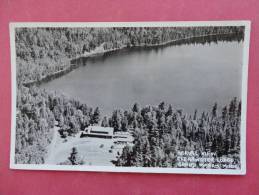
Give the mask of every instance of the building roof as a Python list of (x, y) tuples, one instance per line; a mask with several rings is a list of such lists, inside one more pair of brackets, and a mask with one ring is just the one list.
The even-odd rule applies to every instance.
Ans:
[(110, 134), (113, 134), (114, 130), (115, 129), (111, 127), (107, 127), (95, 126), (89, 126), (87, 129), (91, 131), (100, 132), (106, 132)]

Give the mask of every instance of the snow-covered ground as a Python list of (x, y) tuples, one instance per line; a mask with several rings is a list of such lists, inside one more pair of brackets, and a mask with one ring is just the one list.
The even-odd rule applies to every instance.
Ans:
[(58, 131), (59, 129), (55, 126), (55, 130), (52, 143), (50, 144), (45, 162), (45, 164), (58, 164), (67, 160), (71, 152), (73, 147), (77, 147), (78, 154), (84, 161), (86, 165), (103, 166), (114, 166), (111, 161), (116, 159), (118, 152), (121, 154), (122, 150), (125, 145), (114, 144), (115, 139), (107, 139), (91, 137), (86, 137), (80, 138), (81, 131), (74, 137), (71, 136), (66, 138), (67, 140), (66, 142), (64, 138), (61, 138)]

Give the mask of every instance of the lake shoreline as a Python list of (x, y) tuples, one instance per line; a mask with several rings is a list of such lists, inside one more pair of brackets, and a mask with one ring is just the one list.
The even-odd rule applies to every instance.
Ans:
[(120, 51), (124, 49), (126, 49), (147, 48), (145, 49), (151, 48), (164, 47), (172, 45), (178, 45), (187, 44), (188, 42), (193, 43), (190, 41), (194, 41), (197, 39), (201, 39), (213, 37), (217, 37), (234, 35), (239, 36), (239, 34), (237, 33), (217, 33), (213, 34), (204, 35), (196, 36), (192, 36), (184, 38), (168, 41), (156, 44), (148, 44), (134, 45), (126, 46), (128, 45), (123, 45), (122, 47), (110, 49), (104, 50), (106, 49), (101, 49), (101, 51), (92, 51), (85, 54), (80, 55), (74, 58), (67, 60), (70, 61), (70, 65), (66, 68), (63, 70), (58, 71), (51, 74), (43, 77), (39, 80), (35, 81), (31, 81), (23, 83), (23, 86), (28, 87), (30, 87), (34, 85), (40, 85), (43, 83), (47, 82), (65, 75), (69, 73), (80, 66), (81, 66), (81, 64), (76, 62), (81, 59), (87, 59), (91, 58), (100, 57), (106, 55), (112, 54), (112, 53)]

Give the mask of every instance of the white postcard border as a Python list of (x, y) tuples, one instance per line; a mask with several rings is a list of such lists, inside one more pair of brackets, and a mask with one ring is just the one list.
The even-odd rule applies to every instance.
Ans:
[[(167, 22), (94, 22), (13, 22), (9, 24), (10, 36), (11, 60), (11, 75), (12, 97), (11, 120), (11, 136), (10, 159), (10, 169), (29, 170), (45, 170), (68, 171), (84, 171), (103, 172), (107, 172), (152, 173), (165, 173), (188, 174), (212, 174), (235, 175), (246, 175), (246, 128), (247, 106), (247, 97), (248, 75), (249, 50), (251, 21), (246, 20), (240, 20), (238, 21), (189, 21)], [(217, 169), (208, 169), (186, 168), (162, 168), (140, 167), (121, 167), (99, 166), (77, 165), (53, 165), (15, 164), (15, 148), (16, 126), (16, 60), (15, 37), (15, 28), (22, 27), (62, 27), (184, 27), (186, 26), (193, 26), (191, 27), (200, 26), (245, 26), (245, 32), (243, 52), (242, 77), (242, 92), (241, 96), (242, 102), (240, 138), (240, 155), (241, 169), (237, 170)]]

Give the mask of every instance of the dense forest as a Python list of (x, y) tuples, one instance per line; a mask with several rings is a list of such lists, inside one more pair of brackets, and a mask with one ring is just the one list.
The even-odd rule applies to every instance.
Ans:
[(203, 112), (199, 115), (196, 109), (193, 115), (184, 114), (182, 110), (174, 110), (171, 105), (167, 105), (163, 102), (156, 106), (147, 106), (141, 109), (136, 103), (131, 110), (123, 113), (119, 111), (115, 111), (110, 120), (114, 122), (110, 124), (115, 128), (123, 129), (125, 127), (129, 126), (134, 129), (134, 139), (135, 137), (134, 147), (126, 146), (115, 164), (119, 166), (156, 167), (176, 167), (177, 157), (177, 151), (196, 151), (200, 154), (203, 152), (215, 152), (217, 157), (226, 156), (235, 158), (234, 164), (239, 164), (240, 136), (241, 104), (235, 97), (229, 104), (221, 109), (219, 109), (216, 102), (212, 107), (211, 112)]
[[(177, 40), (174, 44), (215, 42), (229, 39), (218, 35), (232, 34), (231, 38), (239, 41), (243, 39), (244, 27), (183, 27), (153, 28), (145, 27), (141, 28), (16, 28), (17, 95), (15, 158), (15, 163), (26, 164), (43, 164), (54, 133), (54, 127), (58, 125), (63, 136), (73, 136), (90, 125), (97, 124), (106, 127), (113, 127), (115, 131), (132, 131), (135, 140), (133, 146), (126, 146), (113, 164), (117, 166), (166, 167), (177, 167), (177, 151), (205, 151), (216, 152), (217, 156), (232, 156), (235, 160), (234, 164), (239, 165), (240, 137), (241, 103), (236, 97), (229, 104), (222, 108), (215, 103), (212, 107), (210, 112), (195, 111), (193, 114), (185, 113), (181, 110), (176, 110), (169, 104), (162, 102), (158, 106), (150, 105), (141, 108), (138, 103), (134, 104), (130, 110), (116, 110), (109, 116), (102, 116), (99, 108), (93, 108), (89, 105), (83, 104), (78, 101), (53, 92), (40, 89), (35, 85), (25, 85), (28, 83), (42, 80), (50, 75), (71, 69), (71, 60), (79, 57), (88, 52), (94, 51), (98, 48), (104, 51), (120, 49), (125, 47), (129, 48), (141, 46), (149, 46), (162, 45)], [(82, 160), (76, 159), (77, 151), (73, 149), (70, 157), (63, 164), (83, 164)], [(190, 37), (200, 37), (194, 40)], [(207, 36), (217, 34), (218, 36)]]
[(16, 136), (15, 159), (16, 163), (40, 164), (44, 163), (44, 159), (48, 149), (47, 147), (50, 143), (52, 139), (54, 130), (55, 121), (59, 121), (56, 125), (62, 128), (69, 135), (74, 135), (89, 125), (98, 123), (100, 119), (100, 112), (98, 108), (94, 110), (86, 105), (74, 100), (69, 99), (64, 96), (59, 95), (42, 90), (34, 86), (29, 88), (23, 86), (17, 90), (17, 103), (16, 126)]
[[(182, 44), (181, 40), (183, 41), (192, 37), (199, 37), (213, 35), (221, 35), (232, 34), (228, 38), (242, 38), (244, 34), (244, 27), (235, 27), (227, 26), (218, 27), (213, 26), (209, 27), (168, 27), (164, 28), (158, 27), (146, 27), (132, 28), (128, 27), (114, 28), (17, 28), (15, 34), (17, 69), (17, 78), (18, 84), (32, 83), (43, 80), (47, 77), (56, 74), (69, 71), (71, 69), (71, 65), (70, 61), (75, 58), (79, 57), (86, 53), (93, 52), (96, 50), (103, 52), (127, 47), (128, 48), (139, 46), (151, 46), (162, 45), (170, 42), (175, 41), (175, 44)], [(200, 38), (199, 42), (206, 42), (209, 38), (204, 39)], [(219, 40), (221, 36), (217, 36), (214, 40), (215, 41)]]
[(16, 148), (16, 152), (15, 159), (17, 163), (42, 164), (53, 135), (53, 129), (55, 124), (61, 128), (63, 135), (72, 136), (92, 124), (100, 124), (106, 127), (113, 127), (115, 131), (132, 131), (135, 139), (133, 147), (126, 146), (118, 157), (118, 161), (114, 162), (116, 166), (166, 167), (176, 167), (177, 151), (197, 151), (201, 152), (205, 151), (216, 152), (218, 156), (232, 156), (235, 160), (235, 164), (239, 164), (241, 107), (241, 103), (235, 98), (227, 105), (220, 110), (216, 102), (212, 107), (211, 112), (203, 112), (199, 114), (197, 109), (193, 114), (189, 115), (180, 110), (176, 110), (170, 105), (168, 105), (163, 102), (156, 106), (146, 106), (142, 108), (137, 103), (133, 105), (132, 110), (115, 110), (110, 117), (102, 117), (98, 107), (94, 109), (78, 101), (69, 99), (55, 93), (49, 93), (36, 87), (27, 88), (23, 87), (18, 93), (17, 104)]

